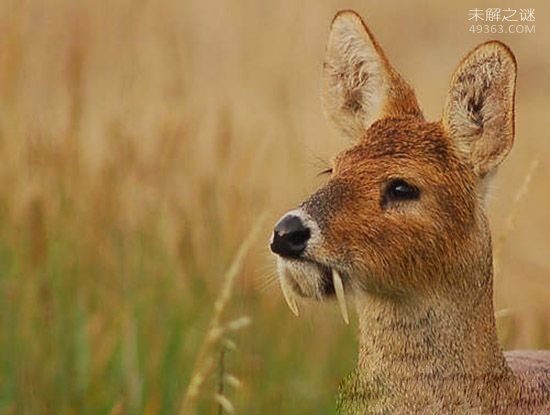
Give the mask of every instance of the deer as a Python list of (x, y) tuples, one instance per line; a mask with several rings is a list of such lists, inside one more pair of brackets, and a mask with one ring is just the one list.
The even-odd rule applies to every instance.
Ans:
[(493, 300), (493, 264), (491, 234), (486, 213), (488, 188), (499, 166), (510, 151), (514, 140), (514, 108), (517, 65), (511, 49), (497, 39), (479, 45), (464, 57), (452, 75), (441, 121), (426, 121), (412, 89), (392, 65), (362, 18), (351, 9), (338, 12), (331, 23), (322, 74), (322, 102), (325, 115), (352, 144), (332, 159), (326, 183), (295, 209), (286, 213), (274, 226), (269, 248), (276, 256), (280, 287), (291, 311), (298, 316), (301, 298), (317, 300), (335, 299), (345, 322), (349, 323), (348, 302), (354, 304), (358, 319), (358, 355), (355, 369), (341, 384), (336, 406), (339, 414), (550, 414), (550, 351), (503, 351), (498, 341)]

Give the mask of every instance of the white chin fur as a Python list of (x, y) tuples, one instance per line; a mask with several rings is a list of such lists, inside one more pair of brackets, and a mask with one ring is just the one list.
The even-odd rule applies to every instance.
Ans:
[(287, 286), (294, 296), (299, 297), (313, 298), (319, 300), (323, 298), (321, 287), (322, 287), (322, 276), (318, 268), (315, 264), (304, 262), (291, 261), (279, 258), (277, 264), (279, 276), (281, 283)]
[[(297, 316), (299, 315), (299, 303), (300, 297), (307, 297), (322, 300), (324, 296), (321, 288), (323, 283), (319, 267), (314, 264), (290, 261), (278, 258), (278, 264), (279, 279), (284, 298), (292, 312)], [(332, 269), (332, 281), (340, 312), (345, 323), (349, 324), (348, 310), (347, 305), (346, 296), (342, 279), (338, 271)]]

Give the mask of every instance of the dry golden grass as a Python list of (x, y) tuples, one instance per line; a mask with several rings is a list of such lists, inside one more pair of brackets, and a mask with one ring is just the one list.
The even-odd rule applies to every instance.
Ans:
[[(318, 95), (318, 80), (329, 21), (337, 10), (349, 6), (362, 13), (393, 62), (414, 86), (428, 118), (439, 118), (450, 74), (460, 57), (477, 44), (495, 36), (511, 45), (519, 61), (516, 146), (497, 179), (490, 215), (499, 245), (499, 272), (496, 278), (496, 308), (511, 310), (498, 320), (506, 347), (550, 347), (549, 202), (547, 188), (550, 67), (549, 6), (541, 0), (507, 2), (506, 8), (535, 7), (536, 34), (493, 36), (468, 33), (468, 9), (494, 7), (490, 1), (440, 2), (339, 2), (175, 1), (28, 1), (0, 0), (0, 399), (0, 413), (64, 414), (75, 413), (176, 413), (179, 407), (224, 273), (259, 213), (268, 209), (270, 224), (320, 184), (318, 159), (328, 159), (346, 144), (322, 118)], [(273, 264), (266, 249), (271, 225), (264, 225), (263, 234), (243, 262), (228, 313), (251, 316), (254, 324), (236, 338), (240, 351), (226, 361), (244, 385), (231, 399), (238, 413), (331, 413), (334, 392), (340, 379), (353, 364), (353, 328), (342, 327), (334, 307), (312, 304), (301, 319), (291, 317), (273, 280)], [(209, 379), (198, 403), (201, 414), (214, 411), (215, 379)], [(529, 174), (532, 160), (541, 160), (537, 169)], [(525, 191), (521, 190), (527, 174), (531, 180)]]

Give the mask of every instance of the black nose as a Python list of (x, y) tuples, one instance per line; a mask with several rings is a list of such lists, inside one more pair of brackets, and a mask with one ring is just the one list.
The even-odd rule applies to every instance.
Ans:
[(305, 249), (310, 236), (310, 229), (306, 227), (298, 216), (290, 215), (285, 215), (276, 225), (274, 229), (273, 239), (271, 245), (271, 250), (275, 253), (281, 256), (295, 258), (301, 255), (301, 254)]

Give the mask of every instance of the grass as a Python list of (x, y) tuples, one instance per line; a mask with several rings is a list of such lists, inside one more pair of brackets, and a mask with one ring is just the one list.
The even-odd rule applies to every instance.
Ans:
[[(47, 3), (0, 0), (0, 295), (0, 414), (174, 414), (180, 411), (223, 284), (222, 278), (236, 259), (240, 267), (219, 323), (249, 315), (252, 324), (230, 336), (237, 350), (225, 352), (223, 372), (240, 380), (238, 390), (227, 384), (223, 394), (240, 414), (284, 414), (333, 413), (338, 382), (355, 365), (354, 321), (344, 327), (335, 306), (310, 304), (298, 320), (288, 311), (274, 278), (274, 268), (266, 248), (272, 222), (321, 183), (314, 160), (329, 158), (345, 145), (323, 122), (318, 99), (318, 75), (328, 23), (338, 3), (290, 2), (280, 6), (248, 1), (123, 1), (112, 3), (60, 0)], [(549, 102), (537, 80), (550, 79), (543, 73), (550, 59), (536, 51), (548, 49), (545, 35), (506, 37), (520, 60), (517, 124), (518, 139), (510, 161), (503, 167), (490, 214), (500, 242), (496, 308), (512, 310), (498, 321), (506, 347), (549, 347), (547, 291), (549, 232), (545, 232), (548, 196), (542, 190), (548, 167), (543, 161), (534, 172), (527, 167), (548, 146), (542, 135)], [(484, 41), (449, 23), (468, 10), (432, 2), (420, 11), (408, 5), (390, 13), (388, 7), (351, 3), (365, 15), (395, 63), (415, 84), (429, 119), (438, 116), (450, 71), (467, 48)], [(219, 413), (219, 371), (206, 376), (194, 403), (198, 414)], [(268, 214), (246, 256), (237, 252), (263, 211)], [(207, 356), (214, 356), (214, 369), (219, 369), (220, 343), (211, 344)], [(411, 35), (401, 40), (391, 35), (392, 23)], [(426, 74), (424, 60), (439, 62), (433, 73)], [(532, 182), (523, 190), (526, 174)], [(438, 29), (438, 37), (424, 31)]]
[[(216, 357), (211, 349), (220, 348), (219, 368), (220, 374), (218, 392), (215, 396), (221, 408), (233, 412), (233, 406), (227, 397), (223, 394), (224, 388), (225, 364), (225, 352), (228, 344), (235, 344), (225, 337), (251, 324), (248, 315), (226, 323), (221, 321), (223, 313), (231, 297), (236, 278), (240, 271), (244, 257), (257, 236), (262, 222), (260, 221), (254, 228), (253, 233), (244, 241), (236, 255), (223, 280), (223, 285), (219, 295), (214, 303), (213, 314), (203, 341), (196, 358), (196, 364), (185, 393), (181, 409), (181, 414), (192, 413), (196, 411), (196, 402), (202, 386), (216, 363)], [(232, 379), (238, 380), (234, 376)]]

